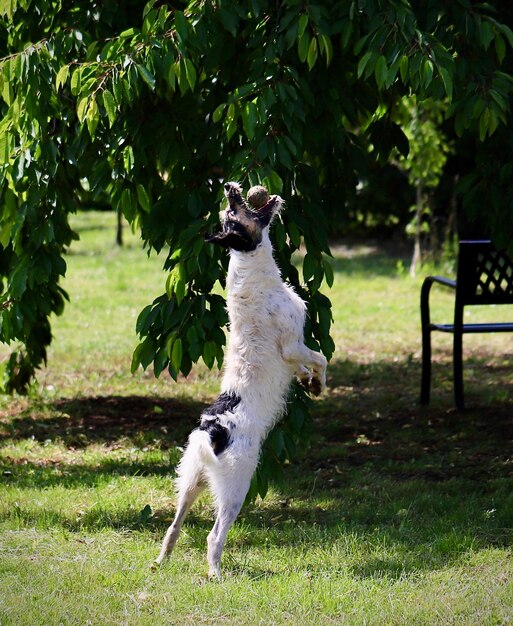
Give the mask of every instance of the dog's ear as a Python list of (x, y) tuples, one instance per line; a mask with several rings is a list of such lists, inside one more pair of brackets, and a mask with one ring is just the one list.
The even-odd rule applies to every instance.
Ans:
[(237, 251), (249, 252), (255, 249), (254, 241), (250, 237), (246, 236), (239, 232), (232, 231), (230, 232), (219, 232), (212, 235), (206, 235), (205, 238), (206, 242), (220, 245), (226, 248), (230, 248)]

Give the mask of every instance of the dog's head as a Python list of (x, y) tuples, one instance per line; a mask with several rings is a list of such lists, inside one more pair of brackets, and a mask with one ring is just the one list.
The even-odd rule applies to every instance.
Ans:
[(279, 196), (271, 196), (264, 206), (257, 209), (250, 207), (243, 197), (241, 186), (234, 182), (229, 182), (224, 185), (224, 192), (228, 202), (228, 207), (220, 212), (221, 230), (213, 235), (207, 236), (206, 241), (219, 244), (237, 251), (248, 252), (255, 250), (266, 235), (266, 230), (275, 215), (281, 208), (283, 201)]

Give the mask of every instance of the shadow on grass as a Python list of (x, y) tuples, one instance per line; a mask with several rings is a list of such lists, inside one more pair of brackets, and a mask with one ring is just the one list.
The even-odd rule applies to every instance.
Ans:
[[(462, 414), (453, 409), (450, 357), (446, 352), (435, 363), (432, 406), (418, 407), (419, 364), (412, 359), (364, 364), (337, 360), (330, 367), (330, 394), (314, 403), (315, 430), (310, 448), (286, 472), (286, 481), (269, 500), (243, 510), (232, 541), (239, 546), (290, 546), (306, 552), (317, 547), (327, 550), (349, 540), (365, 547), (369, 554), (350, 569), (355, 576), (396, 578), (424, 570), (442, 568), (475, 548), (513, 544), (513, 397), (506, 389), (512, 375), (506, 366), (487, 355), (471, 355), (466, 375), (466, 396), (469, 409)], [(71, 452), (85, 450), (90, 443), (99, 443), (117, 452), (92, 464), (81, 458), (60, 461), (6, 460), (2, 482), (19, 488), (94, 487), (122, 476), (170, 476), (179, 455), (175, 445), (182, 445), (189, 430), (196, 424), (203, 404), (147, 397), (112, 397), (59, 400), (37, 412), (30, 408), (1, 422), (3, 440), (63, 441)], [(48, 528), (63, 527), (75, 532), (114, 529), (144, 530), (153, 534), (158, 544), (173, 510), (157, 510), (147, 517), (142, 514), (146, 501), (128, 509), (126, 503), (117, 508), (94, 507), (82, 515), (60, 513), (58, 503), (51, 511), (21, 504), (3, 514), (21, 524)], [(213, 523), (211, 507), (195, 507), (186, 525), (186, 545), (205, 551), (205, 538)], [(271, 575), (228, 560), (228, 569), (257, 577)], [(135, 457), (121, 454), (118, 446), (127, 447), (136, 446)]]
[(117, 477), (172, 476), (180, 455), (178, 449), (172, 448), (165, 454), (158, 454), (158, 458), (154, 460), (145, 458), (145, 451), (135, 452), (135, 457), (140, 454), (140, 458), (113, 458), (87, 463), (68, 462), (62, 459), (50, 458), (38, 461), (30, 461), (23, 457), (19, 459), (11, 459), (7, 458), (7, 462), (0, 462), (0, 473), (3, 473), (3, 478), (0, 482), (6, 485), (14, 485), (18, 488), (35, 488), (46, 489), (59, 486), (66, 488), (97, 487)]
[(410, 260), (410, 250), (402, 244), (395, 245), (391, 242), (387, 245), (377, 241), (371, 241), (361, 245), (352, 243), (346, 245), (338, 244), (333, 247), (334, 257), (329, 260), (335, 272), (347, 276), (355, 276), (360, 275), (368, 277), (384, 276), (395, 277), (398, 273), (398, 268), (408, 267)]
[[(411, 359), (363, 364), (340, 360), (331, 362), (329, 373), (330, 393), (314, 403), (313, 416), (315, 431), (310, 448), (303, 459), (310, 471), (318, 472), (328, 487), (339, 483), (344, 473), (353, 468), (369, 467), (395, 480), (422, 479), (437, 482), (458, 478), (480, 479), (513, 477), (513, 395), (511, 391), (511, 364), (496, 363), (487, 355), (472, 355), (466, 376), (466, 397), (468, 408), (463, 414), (453, 409), (450, 355), (446, 353), (434, 365), (431, 407), (419, 407), (418, 400), (419, 364)], [(145, 460), (144, 452), (148, 450), (174, 450), (185, 443), (188, 433), (194, 428), (205, 405), (192, 400), (165, 399), (148, 396), (105, 396), (77, 398), (29, 405), (13, 415), (0, 415), (0, 441), (34, 440), (43, 444), (62, 443), (71, 452), (85, 450), (92, 444), (106, 446), (116, 452), (92, 466), (82, 465), (83, 459), (76, 457), (72, 463), (52, 461), (51, 454), (35, 463), (29, 458), (9, 460), (16, 468), (11, 478), (29, 484), (55, 485), (60, 481), (68, 485), (84, 481), (91, 485), (90, 475), (153, 473), (163, 474), (169, 471), (169, 464)], [(138, 461), (118, 452), (130, 448), (141, 453)]]
[(86, 448), (92, 443), (114, 443), (122, 438), (126, 441), (141, 446), (158, 437), (164, 447), (183, 443), (189, 430), (197, 423), (200, 414), (205, 405), (192, 400), (183, 402), (173, 399), (165, 399), (148, 396), (99, 396), (59, 400), (28, 407), (17, 414), (0, 419), (0, 441), (8, 439), (14, 440), (31, 439), (41, 442), (57, 440), (74, 449)]
[(420, 365), (409, 359), (386, 363), (356, 364), (350, 361), (337, 361), (331, 365), (332, 389), (330, 397), (318, 405), (318, 417), (313, 418), (318, 428), (315, 446), (309, 456), (314, 467), (359, 467), (367, 465), (395, 479), (421, 478), (432, 481), (443, 481), (453, 478), (483, 479), (496, 477), (513, 478), (513, 391), (511, 383), (512, 365), (492, 362), (489, 355), (473, 356), (467, 360), (466, 383), (466, 412), (457, 411), (453, 405), (452, 372), (450, 354), (446, 353), (433, 366), (432, 402), (430, 406), (419, 407)]

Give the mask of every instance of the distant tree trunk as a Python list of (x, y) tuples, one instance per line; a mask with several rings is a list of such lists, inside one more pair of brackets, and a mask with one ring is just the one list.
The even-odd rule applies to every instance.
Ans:
[(116, 210), (117, 218), (116, 240), (116, 242), (117, 246), (122, 246), (123, 244), (123, 230), (122, 217), (122, 213), (120, 209)]
[(414, 277), (418, 266), (421, 262), (421, 246), (420, 242), (421, 234), (421, 223), (423, 211), (423, 190), (420, 181), (417, 181), (416, 186), (416, 198), (415, 221), (414, 248), (409, 272), (410, 276)]

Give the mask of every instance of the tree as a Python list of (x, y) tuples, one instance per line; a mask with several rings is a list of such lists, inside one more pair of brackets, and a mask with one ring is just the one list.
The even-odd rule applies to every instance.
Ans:
[[(5, 366), (5, 390), (23, 391), (45, 356), (51, 337), (49, 315), (62, 313), (67, 296), (58, 284), (66, 269), (64, 253), (75, 237), (67, 218), (75, 209), (86, 182), (91, 199), (104, 197), (139, 230), (147, 248), (165, 253), (166, 291), (142, 311), (136, 327), (142, 339), (134, 354), (133, 367), (153, 365), (157, 377), (166, 367), (173, 377), (187, 373), (200, 357), (210, 367), (222, 364), (226, 317), (222, 298), (212, 293), (213, 284), (224, 281), (226, 257), (203, 242), (203, 234), (214, 227), (223, 178), (237, 179), (246, 184), (261, 183), (288, 199), (287, 209), (273, 230), (277, 256), (284, 274), (309, 303), (308, 345), (331, 356), (334, 348), (329, 332), (331, 317), (329, 300), (319, 292), (322, 282), (332, 283), (327, 232), (354, 197), (358, 179), (369, 158), (384, 164), (395, 149), (405, 156), (409, 148), (406, 135), (394, 119), (394, 111), (405, 95), (449, 101), (448, 113), (458, 133), (476, 137), (478, 156), (485, 155), (461, 186), (471, 213), (491, 185), (497, 204), (489, 219), (500, 243), (509, 244), (513, 230), (510, 187), (512, 150), (501, 152), (499, 184), (494, 180), (487, 155), (511, 140), (511, 133), (495, 132), (511, 121), (513, 33), (504, 21), (508, 6), (505, 2), (488, 3), (390, 0), (340, 2), (287, 0), (274, 6), (262, 0), (225, 0), (141, 3), (137, 0), (61, 3), (49, 0), (2, 0), (0, 25), (2, 118), (0, 125), (0, 272), (4, 278), (1, 298), (1, 341), (22, 343)], [(264, 493), (270, 468), (292, 452), (308, 421), (304, 395), (295, 390), (288, 419), (270, 435), (259, 477), (260, 492)], [(303, 241), (306, 248), (301, 277), (290, 257)]]
[(446, 106), (444, 102), (434, 102), (427, 100), (419, 104), (414, 97), (403, 98), (398, 115), (406, 134), (410, 149), (408, 158), (402, 158), (401, 165), (408, 174), (409, 182), (415, 189), (415, 204), (413, 208), (413, 218), (406, 229), (414, 237), (414, 249), (410, 266), (410, 275), (415, 276), (417, 268), (422, 259), (421, 252), (421, 232), (429, 227), (429, 222), (424, 219), (428, 217), (429, 209), (429, 203), (428, 190), (437, 186), (444, 168), (450, 148), (446, 137), (441, 129), (444, 113)]

